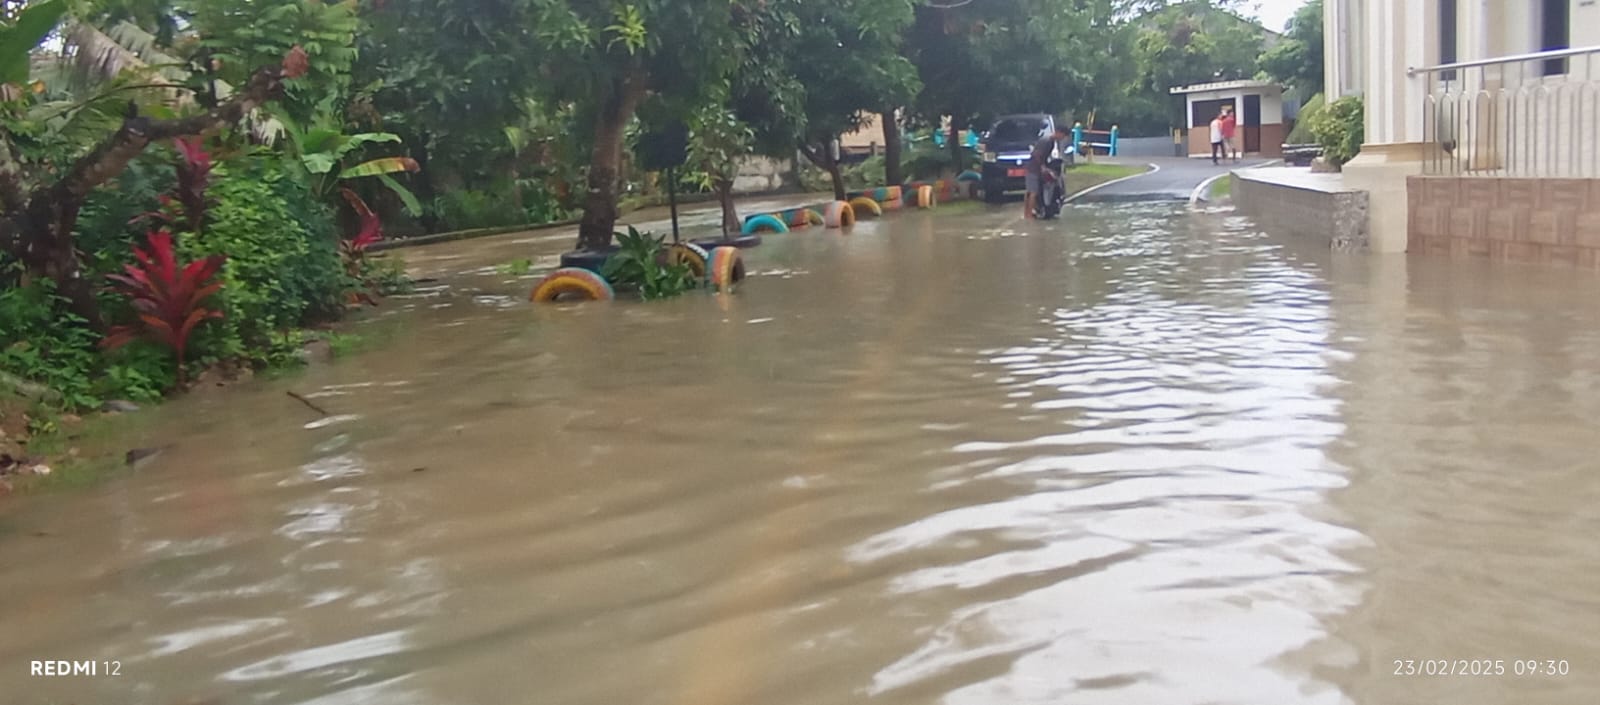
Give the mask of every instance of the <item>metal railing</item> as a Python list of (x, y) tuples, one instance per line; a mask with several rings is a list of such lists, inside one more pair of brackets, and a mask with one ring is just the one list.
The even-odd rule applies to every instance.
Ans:
[(1424, 172), (1433, 175), (1576, 178), (1600, 177), (1600, 45), (1462, 62), (1409, 70), (1408, 75), (1426, 81), (1424, 136), (1427, 148)]

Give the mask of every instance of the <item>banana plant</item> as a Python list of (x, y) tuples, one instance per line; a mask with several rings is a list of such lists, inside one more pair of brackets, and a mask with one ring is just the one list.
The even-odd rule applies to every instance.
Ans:
[(21, 96), (25, 86), (29, 84), (31, 72), (31, 52), (56, 29), (68, 8), (65, 0), (45, 0), (27, 5), (16, 16), (14, 21), (10, 22), (0, 19), (0, 93), (4, 99), (14, 99)]
[(314, 195), (323, 199), (331, 199), (344, 188), (344, 182), (364, 178), (375, 178), (399, 197), (411, 215), (419, 217), (423, 209), (413, 193), (394, 178), (393, 174), (419, 171), (419, 164), (411, 157), (385, 157), (354, 163), (349, 163), (358, 150), (366, 145), (402, 142), (398, 135), (385, 132), (372, 132), (349, 134), (325, 121), (304, 130), (283, 116), (278, 116), (292, 147), (290, 152), (309, 177), (308, 181)]

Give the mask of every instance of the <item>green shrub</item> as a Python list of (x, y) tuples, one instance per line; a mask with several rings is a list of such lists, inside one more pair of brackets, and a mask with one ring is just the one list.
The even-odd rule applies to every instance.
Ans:
[(342, 269), (337, 251), (335, 226), (330, 211), (271, 159), (248, 159), (217, 167), (209, 193), (213, 200), (205, 232), (181, 237), (179, 249), (187, 257), (221, 253), (229, 257), (221, 278), (225, 285), (218, 296), (226, 318), (197, 332), (196, 355), (217, 359), (242, 357), (257, 363), (269, 362), (263, 354), (273, 345), (274, 333), (338, 316), (343, 292), (351, 285)]
[(517, 207), (515, 200), (506, 190), (483, 191), (467, 189), (446, 192), (436, 199), (434, 206), (435, 213), (444, 228), (448, 230), (465, 230), (523, 224), (528, 221), (524, 209)]
[(0, 289), (0, 370), (47, 387), (61, 395), (62, 405), (68, 408), (90, 407), (99, 404), (94, 392), (94, 374), (99, 364), (99, 357), (95, 352), (98, 339), (83, 320), (70, 313), (62, 299), (56, 295), (52, 281), (46, 279), (19, 286)]
[(1300, 109), (1294, 128), (1285, 138), (1285, 144), (1309, 144), (1315, 142), (1315, 137), (1311, 134), (1310, 126), (1313, 120), (1325, 108), (1325, 99), (1323, 94), (1318, 93), (1307, 101)]
[(1344, 97), (1327, 105), (1309, 120), (1309, 130), (1323, 149), (1323, 158), (1332, 164), (1341, 165), (1348, 162), (1357, 155), (1364, 140), (1363, 105), (1360, 97)]
[(614, 233), (620, 250), (606, 261), (601, 274), (613, 285), (623, 289), (637, 289), (645, 300), (670, 298), (681, 295), (695, 288), (699, 283), (688, 266), (682, 263), (664, 263), (665, 236), (657, 237), (648, 232), (642, 233), (630, 226), (627, 233)]
[(135, 216), (158, 209), (158, 196), (173, 187), (174, 173), (170, 154), (153, 150), (143, 154), (112, 182), (90, 193), (79, 215), (75, 229), (75, 238), (87, 269), (98, 277), (120, 271), (122, 266), (133, 261), (133, 248), (145, 242), (146, 224), (132, 222)]

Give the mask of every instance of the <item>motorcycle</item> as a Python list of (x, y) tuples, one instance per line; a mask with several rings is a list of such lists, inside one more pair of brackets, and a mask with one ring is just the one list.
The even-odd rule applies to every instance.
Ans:
[(1057, 217), (1064, 206), (1066, 196), (1063, 182), (1062, 161), (1057, 159), (1050, 161), (1044, 172), (1041, 184), (1040, 195), (1035, 205), (1035, 216), (1040, 219), (1052, 219)]

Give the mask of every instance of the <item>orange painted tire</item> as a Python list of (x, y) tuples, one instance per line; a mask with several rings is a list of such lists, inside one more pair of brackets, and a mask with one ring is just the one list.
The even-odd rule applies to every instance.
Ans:
[(714, 288), (724, 291), (729, 291), (746, 277), (746, 271), (739, 248), (733, 247), (718, 247), (712, 251), (709, 265), (711, 281)]
[(573, 299), (589, 301), (609, 301), (615, 299), (615, 292), (609, 283), (597, 273), (583, 268), (570, 267), (555, 270), (543, 278), (534, 288), (530, 296), (530, 301), (544, 303), (567, 299)]
[(849, 204), (858, 218), (870, 216), (881, 216), (883, 210), (880, 204), (876, 201), (869, 197), (862, 196), (850, 200)]
[(903, 207), (903, 201), (899, 198), (885, 201), (881, 204), (882, 209), (886, 211), (898, 210)]
[(697, 279), (704, 279), (707, 274), (710, 256), (706, 250), (692, 243), (683, 242), (671, 245), (667, 248), (668, 264), (682, 264), (688, 266)]
[(835, 201), (826, 205), (824, 212), (825, 225), (829, 228), (844, 228), (852, 226), (855, 222), (856, 216), (851, 204), (844, 201)]
[(915, 200), (916, 207), (923, 209), (933, 208), (935, 204), (933, 187), (924, 185), (917, 188)]

